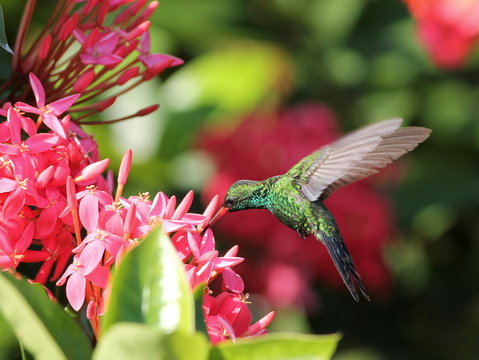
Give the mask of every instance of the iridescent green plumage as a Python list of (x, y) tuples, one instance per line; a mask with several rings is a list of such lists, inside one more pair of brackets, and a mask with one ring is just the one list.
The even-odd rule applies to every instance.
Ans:
[(358, 289), (365, 297), (369, 299), (350, 254), (345, 245), (337, 225), (332, 215), (322, 202), (334, 191), (340, 187), (369, 176), (415, 147), (429, 136), (431, 130), (420, 127), (410, 127), (400, 128), (402, 119), (390, 119), (362, 128), (324, 147), (304, 158), (283, 175), (272, 177), (262, 181), (241, 180), (233, 184), (227, 192), (223, 207), (210, 223), (210, 225), (220, 216), (227, 211), (236, 211), (250, 209), (267, 209), (287, 226), (295, 230), (304, 238), (312, 234), (325, 245), (336, 267), (348, 289), (355, 300), (359, 301)]

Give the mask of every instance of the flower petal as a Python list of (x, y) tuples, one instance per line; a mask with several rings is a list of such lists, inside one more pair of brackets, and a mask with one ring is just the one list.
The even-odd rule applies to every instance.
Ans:
[(75, 177), (75, 182), (78, 183), (84, 183), (82, 182), (90, 181), (95, 179), (108, 167), (109, 163), (110, 160), (107, 158), (100, 161), (90, 164), (82, 169), (80, 173)]
[(172, 220), (178, 220), (183, 218), (189, 209), (192, 203), (194, 194), (193, 191), (190, 190), (179, 205), (178, 206), (174, 213), (172, 217)]
[(17, 217), (25, 203), (25, 190), (19, 187), (17, 187), (7, 198), (4, 204), (3, 209), (3, 215), (5, 219), (9, 219), (16, 215)]
[(35, 96), (38, 107), (43, 107), (45, 104), (45, 92), (43, 86), (37, 76), (30, 72), (29, 74), (29, 78), (31, 86)]
[(81, 308), (84, 302), (85, 298), (85, 294), (86, 278), (78, 271), (74, 271), (76, 272), (72, 273), (67, 282), (66, 288), (66, 292), (67, 298), (73, 309), (77, 311)]
[(71, 107), (74, 103), (80, 96), (82, 94), (75, 94), (71, 95), (61, 99), (48, 104), (47, 107), (55, 116), (58, 116), (62, 114)]
[(58, 143), (59, 139), (58, 135), (49, 133), (40, 133), (25, 139), (25, 145), (27, 145), (30, 151), (37, 152), (35, 153), (43, 152), (50, 149)]
[(81, 254), (81, 260), (84, 267), (83, 272), (84, 277), (85, 276), (92, 272), (100, 263), (102, 259), (105, 250), (105, 246), (104, 242), (100, 240), (96, 240), (91, 242), (84, 247)]
[(88, 280), (92, 281), (94, 284), (100, 287), (104, 288), (107, 286), (109, 275), (110, 274), (107, 268), (104, 267), (100, 265), (92, 272), (86, 276)]
[(36, 234), (38, 238), (44, 238), (51, 234), (54, 230), (57, 223), (58, 218), (56, 209), (53, 207), (43, 209), (35, 224), (36, 224)]
[(98, 225), (99, 213), (99, 209), (98, 207), (99, 203), (97, 198), (93, 195), (86, 195), (81, 201), (79, 207), (79, 213), (80, 219), (84, 227), (90, 232), (94, 230)]
[(274, 319), (275, 313), (276, 312), (272, 311), (266, 315), (248, 328), (248, 335), (251, 336), (259, 334), (261, 331), (265, 330), (265, 329), (272, 321)]
[(225, 267), (222, 273), (225, 288), (234, 293), (239, 293), (237, 294), (243, 293), (244, 289), (244, 283), (241, 277), (229, 267)]
[(10, 192), (16, 188), (17, 186), (17, 181), (7, 178), (0, 178), (0, 193), (5, 193)]
[(67, 137), (64, 129), (61, 123), (57, 117), (50, 113), (46, 113), (42, 115), (44, 124), (60, 136), (61, 138), (66, 139)]
[(30, 105), (23, 102), (16, 102), (15, 105), (16, 108), (24, 112), (31, 113), (39, 115), (42, 114), (42, 111), (36, 107)]

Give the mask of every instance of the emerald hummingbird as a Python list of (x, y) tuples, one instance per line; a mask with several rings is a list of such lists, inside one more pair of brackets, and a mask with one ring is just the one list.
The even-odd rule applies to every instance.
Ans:
[(401, 127), (402, 119), (395, 118), (375, 123), (358, 129), (319, 149), (301, 160), (284, 174), (271, 177), (261, 181), (241, 180), (234, 183), (227, 191), (223, 205), (206, 226), (208, 228), (225, 213), (250, 209), (267, 209), (282, 222), (304, 238), (312, 234), (323, 243), (350, 293), (355, 300), (359, 301), (358, 290), (369, 301), (369, 297), (363, 284), (333, 216), (323, 203), (336, 189), (374, 174), (384, 167), (414, 148), (429, 137), (431, 130), (423, 127)]

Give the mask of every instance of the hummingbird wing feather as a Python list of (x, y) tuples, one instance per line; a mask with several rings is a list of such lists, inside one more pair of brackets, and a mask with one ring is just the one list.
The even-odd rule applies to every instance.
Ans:
[(340, 187), (362, 179), (378, 172), (379, 169), (385, 166), (414, 148), (428, 137), (432, 130), (420, 127), (410, 127), (400, 128), (403, 119), (390, 119), (366, 126), (355, 131), (322, 148), (306, 157), (288, 171), (287, 175), (295, 178), (304, 196), (311, 201), (327, 198), (332, 192)]

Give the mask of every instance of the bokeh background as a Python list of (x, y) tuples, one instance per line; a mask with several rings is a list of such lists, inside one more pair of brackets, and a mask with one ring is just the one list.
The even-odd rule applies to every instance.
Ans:
[[(433, 136), (409, 155), (373, 178), (339, 190), (326, 202), (334, 214), (373, 300), (357, 303), (350, 297), (321, 245), (313, 239), (303, 240), (265, 212), (255, 211), (226, 215), (214, 228), (220, 248), (240, 244), (240, 256), (247, 258), (240, 269), (254, 307), (260, 313), (273, 309), (278, 312), (270, 331), (339, 332), (343, 334), (335, 360), (431, 359), (477, 359), (479, 355), (479, 87), (479, 60), (474, 52), (462, 67), (445, 70), (435, 66), (418, 38), (415, 23), (404, 3), (398, 0), (181, 0), (163, 0), (152, 21), (154, 52), (165, 52), (185, 59), (185, 65), (169, 72), (122, 98), (103, 116), (113, 119), (154, 103), (162, 104), (155, 114), (114, 125), (90, 127), (105, 157), (112, 158), (112, 168), (117, 170), (122, 153), (131, 146), (134, 153), (134, 163), (125, 194), (162, 191), (182, 197), (190, 189), (195, 190), (197, 211), (217, 193), (222, 197), (230, 184), (240, 178), (261, 179), (282, 173), (305, 155), (346, 132), (362, 125), (392, 117), (403, 117), (405, 124), (432, 127)], [(13, 40), (24, 5), (22, 1), (1, 0), (9, 39)], [(45, 1), (35, 15), (39, 28), (53, 1)], [(9, 72), (8, 55), (1, 53), (0, 76), (6, 78)]]

